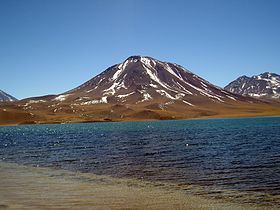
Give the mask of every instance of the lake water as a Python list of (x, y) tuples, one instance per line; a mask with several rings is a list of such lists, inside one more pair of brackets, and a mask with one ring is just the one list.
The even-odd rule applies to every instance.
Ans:
[(220, 119), (176, 121), (138, 122), (102, 123), (51, 125), (33, 125), (0, 127), (0, 159), (5, 162), (42, 167), (49, 167), (53, 169), (63, 169), (76, 172), (92, 173), (96, 175), (108, 175), (112, 177), (125, 179), (130, 178), (158, 183), (166, 183), (178, 186), (185, 192), (204, 197), (254, 205), (280, 208), (280, 117), (266, 117), (264, 118)]

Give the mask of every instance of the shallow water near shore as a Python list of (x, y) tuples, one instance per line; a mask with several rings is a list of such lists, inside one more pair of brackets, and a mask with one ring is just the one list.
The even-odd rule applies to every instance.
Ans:
[[(0, 133), (1, 185), (10, 190), (10, 194), (2, 190), (1, 195), (8, 203), (0, 203), (0, 209), (10, 206), (9, 201), (14, 191), (21, 191), (32, 188), (37, 193), (30, 196), (29, 206), (32, 206), (32, 196), (38, 195), (53, 197), (54, 206), (64, 199), (71, 203), (64, 208), (84, 206), (96, 206), (96, 209), (144, 208), (157, 209), (170, 208), (210, 208), (216, 205), (214, 209), (219, 208), (245, 208), (276, 209), (280, 207), (280, 117), (268, 117), (266, 118), (220, 119), (179, 121), (142, 122), (134, 123), (100, 123), (57, 125), (39, 125), (0, 127)], [(94, 194), (92, 188), (101, 190), (102, 199)], [(32, 177), (39, 182), (27, 182)], [(153, 196), (159, 198), (156, 203)], [(10, 181), (5, 183), (5, 177)], [(17, 181), (19, 185), (12, 186)], [(128, 194), (122, 195), (122, 190)], [(45, 188), (40, 187), (41, 183)], [(92, 199), (93, 194), (96, 199)]]
[(115, 178), (107, 176), (97, 175), (86, 173), (72, 172), (64, 170), (55, 170), (48, 168), (33, 167), (7, 163), (0, 163), (0, 183), (1, 187), (0, 192), (0, 209), (237, 209), (257, 209), (257, 206), (243, 205), (227, 202), (223, 200), (213, 200), (207, 199), (187, 193), (178, 186), (166, 183), (156, 182), (150, 182), (133, 179)]

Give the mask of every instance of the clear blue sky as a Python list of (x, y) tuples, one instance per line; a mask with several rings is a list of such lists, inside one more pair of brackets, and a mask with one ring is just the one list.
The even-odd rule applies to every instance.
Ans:
[(280, 73), (280, 0), (114, 0), (0, 0), (0, 72), (1, 82), (0, 89), (4, 90), (18, 98), (61, 93), (77, 86), (93, 77), (112, 65), (122, 61), (131, 55), (146, 55), (165, 61), (176, 62), (218, 86), (222, 86), (242, 75), (249, 75), (258, 74), (265, 71)]

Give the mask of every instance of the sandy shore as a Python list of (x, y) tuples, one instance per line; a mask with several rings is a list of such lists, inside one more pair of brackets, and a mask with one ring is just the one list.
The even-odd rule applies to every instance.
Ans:
[(120, 179), (84, 173), (76, 173), (63, 170), (55, 170), (47, 168), (39, 168), (8, 163), (0, 162), (0, 209), (235, 209), (260, 209), (254, 206), (229, 203), (218, 200), (211, 200), (196, 196), (191, 195), (179, 189), (156, 183), (129, 179)]

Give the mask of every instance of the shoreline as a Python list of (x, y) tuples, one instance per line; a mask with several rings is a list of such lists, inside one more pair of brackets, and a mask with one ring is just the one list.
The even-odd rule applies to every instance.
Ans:
[(0, 162), (0, 209), (101, 209), (238, 209), (265, 209), (254, 205), (233, 203), (222, 200), (213, 199), (209, 199), (188, 193), (176, 186), (156, 182), (119, 178), (114, 178), (107, 176), (87, 173), (73, 172), (59, 169), (57, 170), (49, 168), (26, 166), (13, 163)]
[(53, 125), (74, 124), (78, 124), (97, 123), (102, 123), (129, 122), (152, 122), (167, 121), (194, 120), (198, 120), (217, 119), (233, 119), (252, 118), (272, 117), (280, 117), (280, 115), (233, 115), (223, 115), (219, 116), (204, 116), (192, 118), (172, 119), (142, 119), (122, 120), (115, 120), (109, 121), (103, 120), (105, 121), (99, 120), (101, 121), (96, 120), (90, 121), (81, 121), (61, 122), (52, 122), (32, 123), (25, 123), (5, 124), (1, 124), (0, 122), (0, 127), (13, 126), (35, 125)]

